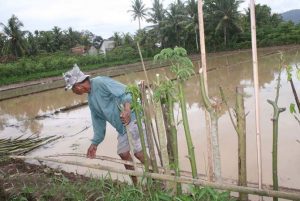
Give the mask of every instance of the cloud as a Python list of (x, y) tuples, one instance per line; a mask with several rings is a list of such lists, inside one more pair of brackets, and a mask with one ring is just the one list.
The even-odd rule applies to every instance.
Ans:
[(105, 32), (105, 38), (111, 35), (116, 31), (124, 32), (123, 30), (132, 32), (139, 27), (138, 26), (137, 22), (133, 22), (131, 18), (131, 14), (127, 12), (130, 8), (131, 2), (122, 0), (84, 0), (86, 1), (78, 0), (16, 0), (12, 1), (0, 0), (1, 7), (0, 8), (0, 22), (6, 23), (13, 13), (23, 22), (24, 28), (33, 31), (37, 29), (40, 30), (49, 30), (56, 26), (65, 29), (71, 27), (76, 30), (89, 30), (98, 35), (104, 35), (103, 32)]
[[(273, 13), (282, 13), (289, 10), (296, 9), (300, 9), (300, 1), (298, 0), (288, 0), (288, 2), (287, 4), (287, 0), (256, 0), (255, 2), (256, 4), (267, 5), (271, 8)], [(246, 0), (245, 2), (241, 4), (241, 7), (244, 8), (248, 8), (250, 3), (250, 0)]]

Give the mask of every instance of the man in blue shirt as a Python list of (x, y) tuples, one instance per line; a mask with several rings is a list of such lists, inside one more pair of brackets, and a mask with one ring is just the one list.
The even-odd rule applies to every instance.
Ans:
[[(92, 122), (93, 124), (94, 136), (91, 144), (87, 152), (87, 157), (93, 159), (96, 155), (97, 147), (104, 139), (106, 132), (106, 122), (108, 122), (115, 128), (118, 133), (118, 142), (117, 153), (123, 160), (132, 161), (130, 153), (130, 148), (125, 127), (127, 124), (129, 132), (132, 134), (133, 141), (134, 155), (144, 164), (144, 156), (142, 150), (137, 126), (135, 122), (135, 116), (133, 112), (130, 108), (131, 99), (131, 95), (125, 92), (126, 86), (108, 77), (99, 76), (92, 79), (80, 71), (79, 67), (75, 63), (73, 69), (63, 74), (66, 84), (65, 90), (70, 89), (76, 94), (81, 95), (87, 93), (88, 95), (88, 102), (91, 113)], [(126, 169), (134, 170), (134, 167), (129, 165), (125, 165)], [(137, 177), (132, 177), (133, 184), (137, 183)], [(121, 112), (120, 107), (124, 108)]]

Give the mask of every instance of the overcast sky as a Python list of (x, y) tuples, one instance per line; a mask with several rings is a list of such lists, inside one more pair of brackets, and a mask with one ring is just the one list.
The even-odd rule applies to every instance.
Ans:
[[(71, 26), (76, 31), (88, 30), (97, 35), (107, 38), (113, 35), (114, 32), (126, 33), (129, 32), (133, 34), (138, 28), (138, 22), (133, 20), (130, 12), (127, 11), (131, 9), (131, 4), (132, 0), (0, 0), (0, 21), (6, 25), (9, 18), (14, 14), (15, 14), (24, 25), (23, 30), (28, 30), (32, 32), (35, 30), (50, 30), (55, 26), (57, 26), (64, 30)], [(300, 9), (300, 0), (256, 0), (256, 3), (265, 4), (271, 7), (273, 12), (280, 13), (293, 9)], [(250, 0), (245, 0), (240, 9), (241, 10), (248, 7)], [(153, 0), (143, 0), (147, 7), (151, 7)], [(164, 6), (165, 7), (175, 0), (163, 0)], [(143, 20), (142, 27), (143, 27), (147, 24)]]

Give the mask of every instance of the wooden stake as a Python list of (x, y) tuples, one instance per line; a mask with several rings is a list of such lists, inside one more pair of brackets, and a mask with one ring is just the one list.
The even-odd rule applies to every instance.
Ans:
[[(243, 93), (243, 88), (240, 86), (236, 88), (236, 114), (237, 124), (238, 144), (238, 185), (243, 186), (247, 186), (247, 178), (246, 157), (246, 118), (244, 106)], [(244, 193), (240, 193), (239, 196), (239, 200), (242, 201), (248, 201), (248, 195)]]

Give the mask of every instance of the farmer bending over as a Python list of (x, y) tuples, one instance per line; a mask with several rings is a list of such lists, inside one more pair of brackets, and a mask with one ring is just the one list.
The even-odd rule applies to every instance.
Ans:
[[(92, 79), (87, 75), (80, 71), (79, 67), (75, 63), (73, 69), (63, 74), (66, 84), (65, 90), (70, 89), (76, 94), (81, 95), (88, 92), (88, 103), (91, 113), (94, 135), (90, 146), (87, 151), (87, 157), (93, 159), (96, 155), (97, 147), (104, 139), (106, 131), (106, 123), (107, 121), (115, 128), (118, 133), (118, 138), (117, 152), (121, 159), (128, 161), (132, 161), (130, 153), (130, 148), (125, 126), (128, 125), (128, 128), (133, 137), (134, 143), (134, 155), (144, 164), (144, 159), (137, 125), (135, 122), (135, 115), (130, 108), (131, 98), (130, 94), (125, 93), (126, 86), (108, 77), (99, 76)], [(125, 165), (126, 169), (132, 170), (135, 168), (129, 165)], [(132, 180), (135, 185), (137, 184), (137, 178), (132, 176)], [(123, 111), (119, 110), (124, 107)]]

